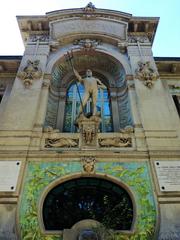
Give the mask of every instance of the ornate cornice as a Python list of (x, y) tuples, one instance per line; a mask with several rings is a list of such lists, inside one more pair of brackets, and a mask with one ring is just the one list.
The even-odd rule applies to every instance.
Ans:
[(34, 34), (35, 35), (42, 35), (51, 33), (51, 24), (58, 21), (63, 22), (73, 20), (71, 21), (78, 20), (90, 20), (94, 19), (108, 22), (112, 22), (128, 24), (128, 33), (133, 34), (133, 33), (138, 34), (146, 33), (151, 43), (153, 42), (154, 37), (158, 24), (159, 18), (153, 17), (133, 17), (131, 14), (107, 9), (102, 9), (96, 8), (92, 3), (88, 3), (86, 7), (73, 9), (59, 10), (46, 13), (43, 17), (42, 15), (38, 16), (18, 16), (17, 18), (19, 26), (24, 42), (26, 42), (30, 35)]

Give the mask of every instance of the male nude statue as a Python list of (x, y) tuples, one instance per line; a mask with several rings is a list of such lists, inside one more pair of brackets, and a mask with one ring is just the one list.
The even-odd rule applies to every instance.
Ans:
[(106, 86), (98, 79), (92, 76), (92, 71), (89, 69), (87, 69), (86, 73), (86, 77), (84, 78), (81, 77), (78, 72), (74, 69), (73, 70), (75, 75), (78, 81), (84, 85), (85, 91), (82, 102), (82, 106), (80, 106), (79, 113), (80, 115), (83, 111), (83, 109), (87, 102), (90, 98), (91, 96), (92, 100), (92, 114), (95, 115), (96, 115), (96, 105), (98, 92), (98, 88), (105, 89), (106, 89)]

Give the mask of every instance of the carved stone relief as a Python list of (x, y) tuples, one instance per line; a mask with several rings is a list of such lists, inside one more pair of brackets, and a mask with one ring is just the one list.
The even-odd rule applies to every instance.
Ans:
[(158, 79), (159, 76), (155, 70), (150, 66), (150, 62), (146, 61), (148, 62), (140, 62), (142, 61), (138, 62), (138, 67), (135, 72), (136, 72), (136, 78), (144, 82), (144, 85), (148, 87), (148, 88), (152, 88), (154, 84), (154, 81)]
[(84, 50), (91, 50), (96, 48), (101, 42), (100, 40), (86, 39), (79, 39), (81, 40), (76, 40), (74, 41), (74, 45), (78, 45), (84, 48)]
[(105, 138), (99, 139), (99, 143), (100, 147), (130, 147), (132, 146), (132, 142), (131, 138), (119, 137), (115, 137), (111, 138)]
[(77, 147), (78, 145), (78, 140), (76, 139), (61, 137), (63, 138), (47, 138), (45, 141), (45, 148), (51, 148), (55, 147), (53, 148), (66, 147)]
[(91, 2), (89, 2), (83, 10), (88, 13), (90, 12), (90, 13), (95, 11), (95, 9), (96, 9), (94, 4)]
[(26, 88), (30, 87), (33, 83), (33, 82), (35, 79), (39, 79), (42, 75), (42, 71), (39, 66), (40, 61), (38, 60), (33, 60), (35, 61), (28, 60), (26, 65), (23, 69), (23, 70), (18, 72), (17, 76), (21, 79), (22, 79), (23, 83), (25, 87)]
[(96, 161), (95, 157), (91, 156), (84, 156), (86, 157), (82, 157), (81, 159), (83, 167), (83, 170), (87, 173), (93, 173), (95, 169), (95, 165)]
[(77, 118), (76, 122), (81, 134), (82, 142), (82, 146), (96, 146), (97, 144), (97, 135), (99, 127), (99, 126), (101, 119), (99, 116), (92, 116), (88, 118), (82, 114)]

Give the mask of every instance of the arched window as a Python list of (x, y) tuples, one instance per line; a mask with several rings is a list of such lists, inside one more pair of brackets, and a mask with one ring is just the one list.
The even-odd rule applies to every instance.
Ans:
[(71, 228), (73, 225), (82, 220), (89, 219), (95, 220), (103, 224), (107, 227), (116, 230), (131, 230), (133, 219), (133, 206), (132, 201), (129, 195), (126, 190), (121, 187), (113, 182), (101, 178), (89, 177), (82, 177), (67, 181), (53, 188), (47, 195), (44, 202), (43, 207), (43, 215), (44, 225), (46, 230), (61, 230)]
[[(74, 124), (79, 112), (80, 102), (80, 100), (76, 84), (72, 84), (68, 90), (67, 93), (64, 122), (64, 132), (76, 132), (77, 130), (75, 125)], [(97, 107), (97, 111), (100, 112), (102, 120), (100, 127), (101, 132), (112, 132), (112, 122), (111, 109), (110, 104), (108, 90), (104, 90), (100, 89), (98, 91)], [(79, 91), (82, 99), (84, 92), (84, 87), (82, 84), (78, 84)], [(91, 100), (89, 100), (86, 106), (85, 112), (87, 113), (90, 112), (91, 108)]]

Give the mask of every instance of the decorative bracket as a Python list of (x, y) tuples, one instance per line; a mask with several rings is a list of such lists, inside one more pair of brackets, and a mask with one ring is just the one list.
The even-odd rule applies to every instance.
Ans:
[(127, 42), (118, 42), (118, 47), (120, 51), (122, 54), (126, 53), (128, 44)]

